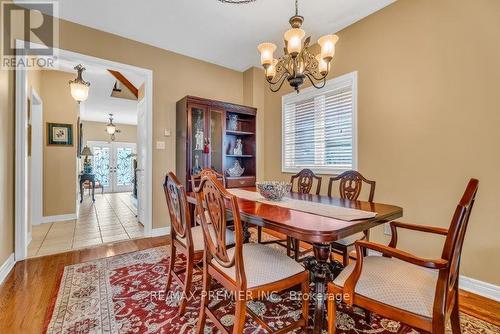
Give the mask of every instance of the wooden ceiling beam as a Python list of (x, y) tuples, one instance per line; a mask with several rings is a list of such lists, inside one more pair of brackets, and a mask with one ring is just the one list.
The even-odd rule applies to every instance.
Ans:
[(108, 69), (109, 72), (120, 82), (132, 92), (137, 99), (138, 97), (138, 88), (137, 88), (122, 74), (118, 71)]

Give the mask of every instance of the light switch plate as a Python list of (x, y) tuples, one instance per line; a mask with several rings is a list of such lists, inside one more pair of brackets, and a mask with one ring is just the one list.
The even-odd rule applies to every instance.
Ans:
[(165, 149), (165, 142), (163, 141), (157, 141), (156, 144), (156, 149), (163, 150)]
[(167, 137), (171, 136), (171, 131), (169, 129), (165, 129), (164, 132), (164, 136)]

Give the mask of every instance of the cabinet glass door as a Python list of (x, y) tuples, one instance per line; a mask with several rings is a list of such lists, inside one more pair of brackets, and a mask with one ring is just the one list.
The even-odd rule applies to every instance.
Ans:
[(223, 143), (224, 123), (225, 117), (223, 111), (210, 110), (210, 115), (210, 156), (209, 154), (210, 167), (216, 171), (222, 174), (223, 172), (223, 167), (222, 163), (223, 157)]
[(205, 123), (206, 121), (205, 116), (206, 110), (202, 108), (192, 106), (191, 111), (191, 174), (194, 175), (199, 173), (206, 165), (203, 151), (206, 143), (207, 137), (205, 130)]

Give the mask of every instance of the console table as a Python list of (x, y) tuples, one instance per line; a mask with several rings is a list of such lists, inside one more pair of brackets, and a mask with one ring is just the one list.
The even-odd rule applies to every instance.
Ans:
[(84, 202), (83, 201), (83, 197), (84, 193), (83, 184), (87, 181), (89, 181), (92, 185), (92, 201), (95, 202), (95, 196), (94, 198), (95, 188), (95, 174), (87, 173), (81, 173), (79, 176), (80, 194), (81, 200), (80, 198), (80, 203)]

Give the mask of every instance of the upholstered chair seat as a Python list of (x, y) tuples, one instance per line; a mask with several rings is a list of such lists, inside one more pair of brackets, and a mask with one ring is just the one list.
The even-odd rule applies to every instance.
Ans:
[[(191, 232), (193, 243), (193, 248), (195, 252), (204, 250), (204, 240), (202, 226), (196, 226), (191, 228)], [(234, 245), (235, 241), (235, 237), (234, 232), (229, 229), (226, 229), (226, 246)], [(208, 227), (211, 234), (215, 236), (215, 232), (213, 226), (209, 225)], [(186, 239), (184, 238), (176, 237), (181, 242), (186, 243)]]
[[(260, 244), (243, 244), (243, 265), (245, 269), (247, 284), (247, 288), (251, 289), (260, 286), (279, 281), (305, 271), (304, 267), (294, 260), (290, 258), (283, 253), (271, 247)], [(211, 262), (221, 271), (231, 278), (236, 281), (235, 267), (227, 268), (221, 266), (214, 260)], [(235, 249), (233, 248), (228, 250), (228, 257), (232, 259)]]
[[(437, 281), (437, 271), (423, 268), (397, 259), (380, 256), (368, 256), (364, 258), (362, 271), (359, 280), (356, 285), (355, 293), (397, 308), (406, 310), (416, 314), (431, 318)], [(347, 279), (353, 271), (355, 264), (351, 263), (346, 267), (334, 281), (335, 286), (343, 287)]]

